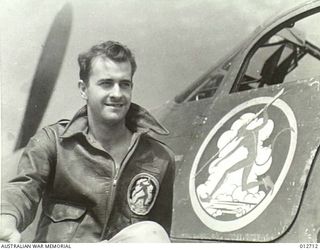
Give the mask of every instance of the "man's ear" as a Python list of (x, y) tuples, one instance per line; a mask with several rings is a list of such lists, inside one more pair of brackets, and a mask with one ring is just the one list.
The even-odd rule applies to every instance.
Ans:
[(83, 80), (79, 80), (78, 82), (78, 86), (80, 93), (81, 98), (85, 100), (87, 100), (87, 82), (86, 84)]

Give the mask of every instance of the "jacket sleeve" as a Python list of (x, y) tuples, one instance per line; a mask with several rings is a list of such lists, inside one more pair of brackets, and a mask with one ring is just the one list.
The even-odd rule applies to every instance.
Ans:
[(172, 213), (174, 188), (175, 168), (175, 164), (174, 157), (173, 153), (170, 152), (170, 159), (168, 163), (167, 169), (162, 181), (157, 199), (155, 204), (155, 208), (152, 211), (151, 218), (158, 223), (163, 226), (166, 231), (167, 231), (168, 235), (170, 235), (171, 225)]
[(9, 214), (14, 216), (17, 221), (17, 230), (22, 231), (33, 221), (43, 192), (49, 179), (51, 167), (55, 164), (55, 140), (53, 132), (49, 129), (43, 129), (31, 138), (24, 151), (20, 159), (18, 167), (18, 172), (17, 176), (6, 184), (4, 186), (2, 190), (1, 209), (1, 214)]

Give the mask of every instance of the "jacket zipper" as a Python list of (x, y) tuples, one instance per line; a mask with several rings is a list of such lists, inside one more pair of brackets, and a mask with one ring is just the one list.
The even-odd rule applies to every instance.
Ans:
[(116, 173), (113, 178), (110, 193), (110, 197), (109, 202), (107, 205), (106, 212), (106, 216), (105, 223), (103, 228), (102, 233), (100, 237), (100, 241), (102, 241), (107, 229), (107, 227), (112, 210), (115, 198), (116, 191), (117, 187), (117, 183), (122, 173), (124, 168), (134, 152), (137, 146), (141, 136), (140, 134), (135, 140), (135, 141), (131, 147), (128, 151), (127, 155), (124, 158), (117, 172), (115, 165), (113, 168), (113, 172)]

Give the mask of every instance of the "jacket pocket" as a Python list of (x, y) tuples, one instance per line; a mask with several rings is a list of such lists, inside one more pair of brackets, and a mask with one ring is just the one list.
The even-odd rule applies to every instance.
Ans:
[(83, 207), (60, 203), (56, 203), (54, 204), (50, 204), (46, 210), (43, 212), (54, 222), (58, 222), (66, 220), (77, 220), (81, 218), (85, 213), (87, 209)]
[(83, 241), (84, 234), (83, 230), (79, 230), (84, 219), (86, 215), (87, 209), (84, 207), (76, 206), (72, 204), (62, 203), (51, 203), (44, 207), (43, 211), (43, 215), (38, 226), (37, 234), (35, 242), (76, 242)]

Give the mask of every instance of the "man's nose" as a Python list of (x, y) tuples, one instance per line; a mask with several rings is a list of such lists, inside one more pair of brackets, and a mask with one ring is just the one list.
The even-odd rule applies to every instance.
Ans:
[(118, 83), (115, 83), (113, 86), (113, 87), (111, 91), (111, 96), (114, 97), (121, 97), (123, 94), (121, 89)]

